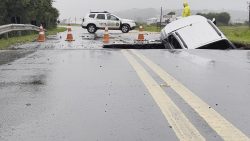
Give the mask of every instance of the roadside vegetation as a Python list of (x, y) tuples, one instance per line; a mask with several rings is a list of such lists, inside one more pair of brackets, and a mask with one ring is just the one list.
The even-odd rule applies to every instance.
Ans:
[(247, 20), (244, 24), (236, 25), (231, 25), (230, 22), (231, 17), (229, 13), (225, 12), (221, 12), (223, 13), (209, 13), (205, 14), (203, 13), (199, 13), (196, 15), (201, 15), (211, 20), (214, 18), (216, 19), (216, 21), (217, 25), (220, 29), (230, 41), (234, 43), (237, 47), (243, 47), (250, 48), (250, 29), (248, 25), (247, 26), (248, 22)]
[(41, 23), (46, 29), (56, 27), (57, 23), (57, 19), (59, 15), (59, 13), (57, 9), (52, 6), (53, 0), (1, 0), (0, 7), (0, 25), (11, 24), (11, 23), (20, 24), (31, 24), (39, 26), (40, 26)]
[[(81, 27), (81, 24), (79, 24), (71, 23), (70, 26), (79, 27)], [(61, 24), (60, 22), (59, 26), (68, 26), (68, 24)]]
[(46, 35), (56, 35), (58, 33), (66, 31), (68, 29), (65, 27), (56, 27), (58, 28), (49, 29), (46, 33)]
[[(65, 28), (57, 28), (57, 21), (59, 14), (58, 10), (52, 6), (53, 4), (53, 0), (1, 0), (0, 7), (0, 25), (13, 24), (31, 24), (36, 26), (40, 26), (42, 24), (45, 29), (48, 29), (47, 35), (55, 34), (66, 30)], [(33, 41), (37, 38), (38, 34), (37, 32), (26, 31), (22, 31), (22, 36), (19, 36), (18, 32), (13, 32), (9, 33), (9, 39), (5, 38), (5, 35), (0, 35), (0, 49), (5, 49), (11, 45), (20, 44)]]
[[(144, 23), (137, 23), (137, 26), (135, 30), (139, 30), (139, 26), (143, 26), (144, 30), (144, 31), (151, 32), (160, 32), (161, 30), (159, 26), (159, 25), (154, 24), (150, 25), (148, 25)], [(163, 25), (162, 28), (164, 27)]]
[(213, 20), (214, 17), (216, 20), (217, 25), (229, 25), (229, 24), (231, 17), (229, 13), (225, 12), (220, 12), (222, 13), (206, 13), (208, 14), (204, 13), (197, 13), (197, 15), (200, 15), (206, 17), (208, 19)]
[[(32, 32), (32, 34), (20, 36), (17, 36), (8, 38), (4, 38), (0, 39), (0, 50), (6, 49), (12, 45), (23, 44), (28, 42), (32, 42), (36, 40), (38, 36), (38, 33), (36, 32)], [(67, 29), (63, 27), (56, 27), (58, 28), (48, 29), (48, 32), (47, 30), (46, 35), (56, 35), (57, 33), (66, 31)]]
[(221, 30), (229, 40), (231, 40), (233, 43), (240, 44), (248, 46), (250, 46), (250, 28), (247, 26), (221, 26), (219, 27)]

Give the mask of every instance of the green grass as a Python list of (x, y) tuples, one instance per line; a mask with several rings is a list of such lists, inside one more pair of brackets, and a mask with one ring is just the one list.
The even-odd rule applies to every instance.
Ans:
[(250, 28), (247, 26), (221, 26), (219, 27), (221, 30), (229, 40), (235, 43), (243, 44), (246, 45), (250, 45)]
[[(35, 41), (37, 39), (38, 35), (39, 34), (32, 34), (28, 35), (20, 36), (16, 37), (12, 37), (7, 39), (0, 39), (0, 50), (7, 49), (9, 46), (19, 44), (23, 44), (29, 42)], [(46, 32), (46, 35), (56, 35), (57, 33), (66, 31), (66, 28), (60, 27), (56, 27), (58, 28), (50, 29)]]
[[(81, 27), (81, 24), (69, 24), (72, 26), (77, 27)], [(68, 26), (68, 24), (59, 24), (59, 26)]]
[(0, 39), (0, 50), (5, 49), (12, 45), (19, 44), (21, 44), (33, 41), (37, 38), (37, 35), (33, 34), (31, 35), (27, 35), (18, 37), (14, 37), (6, 39)]
[[(138, 24), (140, 25), (135, 29), (138, 30), (139, 28), (139, 26), (143, 26), (144, 30), (144, 31), (153, 32), (160, 32), (161, 31), (160, 27), (155, 26), (157, 25), (152, 25), (140, 24), (142, 25)], [(163, 28), (163, 27), (162, 26), (162, 28)]]
[(63, 32), (67, 30), (67, 28), (63, 27), (56, 27), (58, 28), (49, 29), (46, 33), (46, 35), (55, 35), (60, 32)]

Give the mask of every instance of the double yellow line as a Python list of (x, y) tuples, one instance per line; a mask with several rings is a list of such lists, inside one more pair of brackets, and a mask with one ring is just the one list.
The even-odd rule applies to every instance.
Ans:
[(213, 109), (207, 107), (210, 107), (206, 103), (173, 77), (156, 64), (147, 58), (143, 55), (134, 50), (129, 51), (127, 50), (122, 50), (122, 52), (136, 72), (146, 87), (161, 110), (167, 120), (172, 127), (177, 137), (182, 141), (202, 141), (206, 140), (200, 133), (196, 128), (187, 118), (184, 114), (160, 86), (145, 69), (136, 59), (135, 56), (138, 58), (157, 74), (160, 78), (166, 82), (184, 101), (192, 107), (192, 109), (198, 113), (207, 123), (223, 140), (228, 141), (250, 141), (248, 137), (233, 125), (222, 116)]

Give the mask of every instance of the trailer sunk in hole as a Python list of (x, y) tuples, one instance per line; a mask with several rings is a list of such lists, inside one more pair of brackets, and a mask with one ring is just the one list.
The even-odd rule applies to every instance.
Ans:
[(204, 17), (198, 15), (194, 15), (188, 17), (179, 19), (168, 24), (161, 32), (161, 40), (165, 47), (165, 48), (172, 49), (234, 49), (235, 47), (218, 28), (211, 20), (207, 19)]

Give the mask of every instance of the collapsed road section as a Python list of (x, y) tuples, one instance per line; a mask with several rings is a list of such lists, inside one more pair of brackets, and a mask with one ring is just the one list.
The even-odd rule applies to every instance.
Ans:
[[(191, 140), (195, 138), (199, 141), (207, 140), (216, 141), (230, 141), (234, 140), (241, 141), (249, 140), (250, 127), (249, 114), (249, 96), (250, 55), (249, 51), (233, 50), (228, 51), (187, 49), (179, 50), (157, 49), (122, 50), (118, 49), (103, 49), (102, 32), (98, 31), (95, 36), (89, 36), (89, 38), (95, 37), (95, 39), (86, 39), (82, 37), (90, 35), (87, 31), (83, 31), (80, 27), (71, 27), (75, 42), (66, 42), (67, 32), (59, 33), (57, 38), (50, 39), (40, 43), (25, 44), (15, 48), (15, 51), (31, 50), (35, 48), (35, 52), (8, 63), (0, 66), (0, 141), (50, 141), (93, 140), (114, 141), (121, 140), (166, 141)], [(138, 35), (138, 31), (124, 34), (119, 31), (111, 31), (110, 36), (110, 43), (117, 44), (135, 44), (142, 46), (142, 43), (159, 45), (160, 42), (134, 41)], [(152, 33), (145, 33), (145, 40), (150, 39), (156, 40), (161, 35)]]
[(137, 44), (139, 43), (131, 44), (121, 43), (119, 44), (109, 44), (103, 45), (103, 48), (110, 48), (125, 49), (165, 49), (165, 46), (161, 43), (153, 43)]
[(230, 49), (234, 49), (236, 48), (226, 37), (212, 21), (201, 16), (195, 15), (196, 16), (191, 16), (184, 18), (178, 19), (166, 25), (166, 28), (162, 29), (159, 42), (152, 43), (144, 39), (143, 29), (140, 25), (138, 39), (133, 43), (122, 43), (104, 44), (103, 48), (107, 48), (138, 49), (219, 49), (223, 50)]

